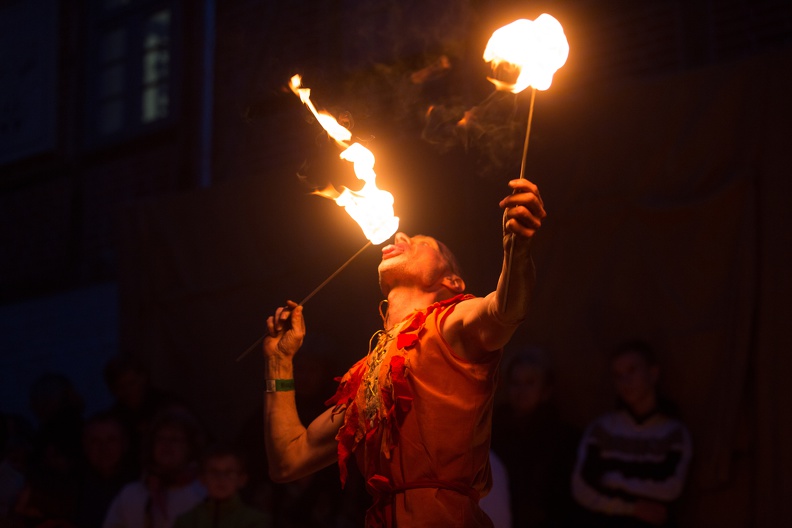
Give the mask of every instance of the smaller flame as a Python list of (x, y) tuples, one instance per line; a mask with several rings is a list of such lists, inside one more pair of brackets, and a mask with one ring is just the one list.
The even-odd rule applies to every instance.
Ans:
[(330, 185), (324, 189), (314, 191), (313, 194), (334, 200), (337, 205), (344, 207), (346, 211), (359, 225), (368, 239), (374, 244), (378, 245), (390, 238), (398, 230), (399, 218), (394, 215), (393, 205), (394, 201), (392, 194), (378, 188), (375, 183), (376, 175), (373, 169), (375, 158), (372, 152), (358, 143), (346, 144), (351, 138), (351, 132), (337, 122), (333, 116), (325, 112), (318, 112), (310, 100), (310, 89), (301, 87), (301, 77), (295, 74), (290, 81), (291, 89), (311, 111), (325, 130), (344, 150), (340, 153), (340, 158), (352, 163), (356, 176), (365, 183), (360, 191), (353, 191), (345, 187), (339, 192), (334, 186)]
[(561, 25), (552, 15), (542, 14), (535, 21), (519, 19), (495, 31), (490, 38), (483, 56), (485, 61), (491, 63), (493, 70), (506, 66), (519, 71), (517, 78), (512, 84), (492, 78), (488, 78), (499, 89), (509, 90), (516, 94), (531, 86), (539, 90), (545, 90), (550, 87), (554, 73), (565, 64), (569, 51), (569, 46)]
[(290, 79), (289, 85), (291, 89), (309, 109), (314, 115), (320, 124), (330, 136), (338, 142), (342, 143), (350, 140), (352, 136), (350, 131), (338, 123), (336, 119), (329, 113), (317, 110), (310, 99), (311, 88), (305, 88), (301, 87), (301, 76), (297, 74)]

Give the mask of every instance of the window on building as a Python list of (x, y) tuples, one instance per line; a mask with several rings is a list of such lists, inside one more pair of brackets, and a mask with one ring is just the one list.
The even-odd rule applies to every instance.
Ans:
[(143, 50), (143, 64), (142, 105), (141, 118), (143, 122), (150, 122), (167, 117), (169, 104), (169, 85), (170, 51), (169, 37), (170, 19), (170, 11), (165, 9), (157, 12), (148, 17), (144, 23)]
[(127, 73), (127, 31), (123, 28), (118, 28), (105, 33), (102, 38), (100, 50), (101, 62), (99, 76), (99, 91), (100, 97), (98, 109), (98, 132), (104, 135), (119, 131), (125, 126), (125, 113)]
[(89, 116), (89, 136), (93, 142), (129, 137), (170, 122), (175, 114), (174, 101), (175, 78), (174, 71), (175, 15), (174, 0), (94, 0), (93, 5), (92, 29), (90, 41), (91, 68), (89, 68), (87, 112)]

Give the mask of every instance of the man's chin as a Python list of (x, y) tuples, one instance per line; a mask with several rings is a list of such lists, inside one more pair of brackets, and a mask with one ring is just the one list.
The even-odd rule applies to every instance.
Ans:
[(398, 264), (394, 259), (384, 259), (379, 262), (378, 268), (378, 274), (381, 282), (383, 281), (383, 277), (392, 271)]

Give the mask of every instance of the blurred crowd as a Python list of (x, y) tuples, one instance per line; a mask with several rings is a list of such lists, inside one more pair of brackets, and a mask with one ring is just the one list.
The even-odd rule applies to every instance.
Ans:
[[(234, 441), (213, 439), (198, 415), (176, 396), (153, 386), (146, 368), (131, 358), (119, 357), (109, 362), (104, 369), (105, 381), (114, 401), (110, 407), (84, 417), (84, 402), (69, 379), (59, 374), (44, 374), (30, 386), (29, 401), (34, 423), (19, 414), (0, 414), (0, 528), (70, 528), (327, 527), (363, 527), (365, 510), (370, 503), (362, 481), (352, 477), (342, 491), (335, 465), (291, 484), (275, 484), (269, 479), (263, 441), (262, 409), (256, 411)], [(494, 408), (491, 458), (494, 489), (481, 503), (497, 528), (622, 527), (676, 526), (675, 508), (684, 486), (692, 451), (689, 434), (672, 405), (658, 392), (659, 367), (652, 348), (640, 340), (616, 346), (609, 357), (616, 404), (581, 431), (562, 420), (555, 404), (554, 374), (547, 353), (534, 347), (513, 351), (504, 365), (501, 403)], [(334, 389), (326, 368), (305, 368), (296, 397), (304, 423), (323, 410), (324, 400)]]
[(660, 368), (651, 345), (641, 340), (630, 340), (608, 351), (612, 387), (616, 398), (614, 407), (592, 421), (582, 432), (562, 420), (555, 404), (554, 373), (547, 355), (543, 350), (532, 348), (518, 351), (507, 364), (504, 379), (506, 401), (495, 409), (493, 420), (492, 450), (506, 468), (511, 517), (500, 526), (540, 528), (622, 528), (677, 527), (677, 511), (691, 460), (692, 446), (687, 428), (679, 419), (675, 407), (658, 391)]

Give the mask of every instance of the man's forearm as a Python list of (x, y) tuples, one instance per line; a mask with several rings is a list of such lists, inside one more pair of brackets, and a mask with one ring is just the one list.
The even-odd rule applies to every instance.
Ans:
[(503, 268), (496, 292), (495, 311), (500, 321), (508, 325), (518, 325), (527, 315), (535, 278), (534, 268), (530, 252), (531, 241), (546, 216), (544, 205), (537, 186), (524, 178), (509, 181), (513, 193), (505, 198), (499, 204), (504, 210), (503, 228), (504, 232), (504, 248), (505, 258)]
[(509, 262), (508, 245), (504, 253), (504, 262), (496, 289), (478, 303), (464, 315), (466, 333), (483, 349), (487, 351), (499, 350), (508, 343), (518, 326), (526, 317), (534, 282), (534, 268), (530, 253), (529, 242), (522, 238), (516, 246)]
[[(335, 441), (335, 435), (344, 415), (333, 418), (330, 408), (318, 417), (307, 428), (303, 425), (298, 415), (294, 389), (274, 391), (264, 393), (264, 421), (265, 443), (269, 466), (270, 478), (277, 482), (288, 482), (305, 476), (333, 463), (337, 456), (337, 445)], [(265, 370), (268, 380), (291, 380), (293, 375), (293, 365), (290, 359), (282, 359), (268, 358)]]
[(530, 249), (530, 240), (511, 235), (504, 251), (504, 259), (501, 273), (496, 290), (496, 307), (498, 320), (505, 324), (516, 325), (523, 321), (527, 315), (535, 282), (535, 270)]
[[(294, 390), (286, 391), (264, 392), (264, 418), (265, 443), (271, 479), (278, 481), (286, 477), (290, 465), (288, 454), (289, 445), (298, 437), (305, 432), (305, 428), (300, 421), (297, 410)], [(270, 380), (293, 380), (293, 364), (290, 358), (267, 357), (265, 369), (266, 383)]]

